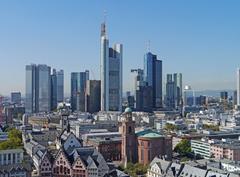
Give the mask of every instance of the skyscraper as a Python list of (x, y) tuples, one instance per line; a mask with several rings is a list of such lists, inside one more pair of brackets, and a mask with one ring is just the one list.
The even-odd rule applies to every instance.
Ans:
[(54, 68), (51, 75), (51, 110), (53, 110), (57, 108), (57, 78), (56, 71)]
[(64, 96), (64, 74), (63, 70), (58, 71), (57, 72), (54, 68), (51, 76), (51, 109), (53, 110), (57, 108), (57, 104), (60, 102), (63, 102)]
[(72, 72), (71, 75), (71, 103), (72, 111), (74, 111), (76, 110), (84, 112), (85, 110), (85, 95), (86, 83), (88, 79), (89, 81), (89, 71), (87, 70), (84, 72)]
[(104, 22), (101, 26), (101, 51), (100, 58), (101, 62), (100, 66), (101, 88), (101, 111), (121, 111), (122, 109), (122, 57), (123, 49), (122, 44), (115, 44), (111, 49), (109, 46), (109, 41), (107, 37), (106, 30), (106, 25)]
[(176, 92), (176, 84), (173, 79), (172, 74), (167, 74), (166, 85), (166, 94), (165, 103), (168, 108), (175, 108), (176, 104), (175, 106)]
[(11, 95), (11, 102), (15, 104), (20, 104), (21, 102), (21, 92), (12, 92)]
[(146, 84), (145, 80), (144, 79), (144, 70), (142, 69), (131, 69), (132, 74), (133, 73), (136, 73), (134, 80), (135, 83), (134, 84), (135, 97), (136, 99), (136, 91), (140, 89), (141, 86), (145, 86)]
[(180, 73), (175, 73), (173, 74), (167, 74), (166, 85), (166, 92), (165, 103), (167, 107), (172, 108), (178, 108), (182, 103), (182, 74)]
[(51, 97), (51, 78), (50, 80), (51, 69), (49, 66), (45, 65), (38, 65), (38, 70), (37, 74), (38, 78), (37, 80), (38, 92), (38, 112), (49, 112), (51, 109), (50, 101)]
[(57, 102), (60, 103), (58, 102), (63, 102), (64, 100), (64, 71), (62, 70), (58, 71), (57, 70), (56, 76), (57, 74)]
[(26, 113), (48, 112), (50, 111), (51, 105), (50, 103), (51, 99), (51, 80), (50, 73), (51, 69), (49, 66), (45, 65), (37, 65), (33, 64), (31, 65), (27, 65), (26, 68), (26, 106), (25, 104), (26, 109)]
[(175, 100), (175, 104), (178, 108), (182, 103), (182, 74), (180, 73), (174, 73), (173, 76), (174, 81), (176, 85), (175, 96), (176, 94)]
[(162, 61), (157, 59), (157, 55), (155, 55), (150, 52), (149, 52), (145, 54), (144, 59), (144, 74), (145, 80), (147, 83), (147, 85), (152, 87), (153, 100), (153, 107), (158, 108), (162, 107)]
[(237, 105), (240, 106), (240, 68), (238, 68), (237, 71)]
[(85, 101), (86, 99), (85, 106), (85, 111), (88, 112), (92, 113), (100, 111), (100, 104), (101, 86), (100, 80), (87, 80), (86, 86)]

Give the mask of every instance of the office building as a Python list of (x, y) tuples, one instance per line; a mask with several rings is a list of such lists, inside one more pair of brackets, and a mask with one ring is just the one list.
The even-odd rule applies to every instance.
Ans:
[(59, 70), (59, 72), (58, 70), (56, 74), (57, 76), (57, 102), (59, 103), (64, 101), (64, 72), (63, 70)]
[(237, 90), (234, 90), (233, 93), (233, 105), (237, 105)]
[(182, 105), (182, 73), (174, 73), (173, 75), (174, 81), (176, 85), (175, 96), (176, 94), (175, 103), (177, 107), (178, 107)]
[(21, 104), (21, 93), (19, 92), (12, 92), (11, 95), (11, 102), (15, 104)]
[(51, 110), (53, 110), (57, 108), (57, 78), (56, 71), (54, 68), (51, 75)]
[(134, 85), (135, 97), (136, 99), (136, 91), (140, 89), (141, 86), (145, 86), (146, 84), (146, 82), (144, 80), (144, 70), (140, 69), (131, 69), (131, 73), (136, 73), (135, 77), (134, 78)]
[(99, 80), (87, 80), (86, 87), (86, 91), (85, 98), (86, 102), (85, 107), (85, 111), (88, 112), (93, 113), (98, 112), (100, 111), (100, 107), (101, 101), (100, 103), (101, 87), (101, 81)]
[(147, 83), (147, 85), (152, 87), (152, 91), (153, 97), (152, 103), (154, 108), (158, 108), (162, 107), (162, 61), (157, 59), (157, 55), (155, 55), (150, 52), (148, 52), (144, 57), (144, 76), (145, 80)]
[(19, 176), (23, 177), (27, 177), (31, 176), (31, 170), (32, 172), (31, 165), (32, 164), (24, 162), (24, 151), (21, 149), (9, 149), (7, 150), (0, 150), (0, 176), (8, 176), (15, 177)]
[(172, 74), (167, 74), (166, 85), (166, 92), (165, 103), (167, 107), (172, 108), (180, 108), (178, 107), (182, 105), (182, 74), (180, 73), (176, 73)]
[(195, 155), (198, 155), (202, 157), (207, 159), (211, 158), (211, 145), (208, 141), (208, 140), (203, 139), (201, 140), (191, 140), (191, 148)]
[(31, 65), (27, 65), (26, 68), (26, 101), (25, 105), (26, 109), (26, 113), (49, 112), (51, 108), (51, 80), (50, 73), (51, 69), (49, 66), (45, 65), (37, 65), (33, 64)]
[(239, 107), (240, 103), (240, 68), (238, 68), (237, 71), (237, 104)]
[(152, 112), (153, 108), (153, 91), (151, 86), (142, 86), (137, 90), (136, 91), (136, 110), (139, 111)]
[(195, 95), (195, 91), (190, 87), (192, 86), (186, 85), (184, 88), (183, 98), (183, 102), (184, 106), (195, 106), (196, 104)]
[(63, 102), (64, 96), (64, 72), (63, 70), (57, 71), (54, 69), (53, 69), (51, 77), (51, 109), (53, 110), (57, 108), (58, 103)]
[(227, 91), (223, 91), (221, 92), (220, 93), (220, 97), (221, 101), (225, 100), (225, 102), (228, 98), (228, 92)]
[(166, 94), (165, 101), (166, 107), (171, 108), (175, 108), (176, 104), (175, 106), (176, 90), (176, 84), (173, 79), (172, 76), (172, 74), (167, 74), (166, 89)]
[(109, 41), (107, 37), (106, 30), (106, 25), (104, 22), (101, 26), (101, 54), (100, 58), (101, 62), (100, 66), (101, 88), (101, 111), (121, 111), (122, 109), (122, 57), (123, 49), (122, 44), (115, 44), (111, 49), (109, 46)]
[(85, 110), (85, 95), (86, 83), (88, 79), (89, 81), (89, 71), (87, 70), (84, 72), (72, 72), (71, 75), (71, 103), (72, 111), (80, 111), (84, 112)]

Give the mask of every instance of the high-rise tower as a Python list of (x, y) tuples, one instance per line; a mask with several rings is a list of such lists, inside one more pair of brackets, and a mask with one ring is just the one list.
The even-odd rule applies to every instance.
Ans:
[(155, 55), (150, 52), (149, 52), (145, 54), (144, 59), (144, 74), (145, 80), (147, 83), (147, 85), (152, 87), (153, 99), (153, 107), (158, 108), (162, 107), (162, 61), (157, 59), (157, 55)]
[(88, 79), (89, 81), (89, 71), (87, 70), (84, 72), (72, 72), (71, 75), (71, 103), (72, 111), (80, 111), (84, 112), (85, 110), (85, 97), (86, 83)]
[(240, 106), (240, 68), (238, 68), (237, 71), (237, 105)]
[(101, 90), (101, 111), (121, 111), (122, 109), (122, 55), (123, 49), (122, 44), (116, 44), (111, 48), (109, 48), (109, 41), (107, 37), (106, 30), (106, 25), (104, 21), (101, 26), (101, 35), (100, 68)]
[(49, 66), (45, 65), (37, 65), (31, 64), (33, 65), (27, 65), (26, 68), (26, 113), (48, 112), (49, 112), (51, 107), (50, 103), (51, 99), (51, 79), (50, 75), (51, 69)]
[(108, 53), (109, 47), (109, 42), (106, 33), (106, 25), (107, 24), (103, 23), (101, 25), (101, 49), (100, 54), (101, 52), (100, 61), (100, 70), (101, 88), (101, 111), (107, 111), (109, 108), (109, 104), (108, 100), (109, 96), (109, 51)]

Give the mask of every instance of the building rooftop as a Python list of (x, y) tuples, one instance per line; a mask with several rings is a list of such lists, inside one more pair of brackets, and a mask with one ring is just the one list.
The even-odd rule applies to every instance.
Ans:
[(158, 132), (154, 131), (150, 129), (146, 129), (148, 130), (144, 130), (137, 132), (136, 131), (136, 135), (139, 137), (148, 138), (157, 138), (164, 137), (164, 135)]

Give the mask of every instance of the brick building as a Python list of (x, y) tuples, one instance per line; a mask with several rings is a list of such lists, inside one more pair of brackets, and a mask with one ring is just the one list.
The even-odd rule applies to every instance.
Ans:
[(88, 141), (88, 145), (95, 147), (98, 151), (102, 154), (106, 161), (121, 161), (121, 146), (122, 142), (121, 138), (117, 137), (113, 137), (115, 138), (103, 138), (89, 139)]
[(121, 123), (120, 128), (119, 126), (119, 131), (122, 135), (122, 161), (126, 166), (127, 162), (132, 162), (134, 163), (138, 162), (144, 164), (148, 164), (157, 156), (165, 156), (167, 160), (168, 159), (171, 160), (172, 156), (172, 138), (161, 134), (152, 130), (144, 130), (139, 132), (135, 132), (135, 121), (132, 120), (132, 112), (130, 108), (126, 108), (125, 112), (122, 114)]
[(145, 130), (147, 131), (142, 131), (135, 134), (137, 134), (138, 148), (138, 162), (143, 164), (146, 165), (150, 163), (156, 156), (165, 156), (166, 159), (171, 159), (172, 157), (172, 148), (171, 150), (172, 144), (172, 139), (171, 137), (167, 137), (151, 130)]

